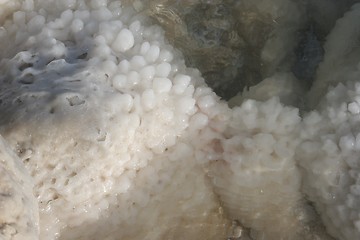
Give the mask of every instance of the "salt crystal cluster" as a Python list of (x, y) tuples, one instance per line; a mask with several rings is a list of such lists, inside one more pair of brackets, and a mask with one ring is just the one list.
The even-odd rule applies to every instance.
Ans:
[(1, 132), (21, 158), (35, 183), (34, 193), (39, 202), (40, 222), (40, 239), (146, 239), (174, 239), (178, 238), (199, 239), (207, 237), (218, 239), (226, 236), (226, 227), (229, 222), (224, 216), (201, 167), (194, 161), (195, 147), (190, 144), (186, 131), (191, 121), (198, 122), (198, 131), (206, 126), (199, 117), (196, 102), (201, 98), (216, 103), (217, 97), (205, 84), (198, 71), (187, 69), (176, 51), (165, 42), (162, 30), (156, 26), (144, 26), (133, 10), (124, 6), (118, 1), (67, 1), (57, 2), (27, 0), (3, 25), (1, 37), (1, 104)]
[(247, 100), (239, 107), (234, 108), (233, 114), (226, 132), (227, 138), (219, 140), (222, 148), (223, 153), (220, 160), (210, 164), (210, 174), (213, 178), (215, 190), (219, 195), (229, 216), (234, 219), (241, 219), (242, 224), (260, 232), (255, 234), (255, 239), (311, 239), (296, 236), (299, 223), (295, 212), (288, 210), (299, 208), (301, 196), (300, 191), (300, 174), (295, 165), (294, 156), (296, 147), (298, 143), (297, 136), (297, 125), (300, 121), (298, 110), (282, 106), (277, 98), (272, 98), (265, 102), (259, 102), (252, 100)]
[(310, 96), (312, 100), (319, 100), (315, 96), (315, 89), (317, 94), (324, 94), (326, 87), (330, 85), (330, 89), (318, 105), (317, 110), (306, 115), (302, 124), (301, 136), (304, 140), (298, 148), (297, 158), (303, 172), (304, 191), (315, 204), (329, 232), (338, 239), (360, 239), (359, 194), (359, 164), (360, 138), (359, 131), (360, 127), (359, 116), (360, 110), (359, 59), (359, 47), (356, 43), (360, 33), (357, 21), (360, 15), (360, 5), (356, 4), (336, 25), (329, 36), (325, 46), (327, 50), (324, 61), (319, 68), (317, 82), (314, 83), (314, 90)]
[[(250, 46), (259, 46), (256, 59), (260, 61), (262, 82), (241, 92), (229, 102), (222, 101), (207, 84), (198, 70), (186, 67), (184, 56), (169, 44), (161, 27), (148, 23), (152, 14), (142, 8), (143, 1), (81, 0), (37, 0), (7, 1), (0, 1), (0, 60), (0, 132), (9, 144), (0, 139), (0, 237), (6, 239), (215, 239), (244, 239), (270, 240), (287, 239), (296, 240), (329, 239), (350, 240), (360, 238), (359, 199), (359, 125), (360, 101), (358, 43), (359, 4), (337, 22), (326, 43), (324, 60), (319, 67), (314, 85), (308, 97), (302, 84), (291, 71), (297, 41), (296, 34), (304, 25), (305, 1), (241, 1), (238, 19), (243, 25), (242, 36), (245, 40), (262, 32)], [(219, 14), (210, 29), (229, 31), (233, 25), (222, 29), (223, 12)], [(243, 26), (260, 27), (258, 19), (275, 21), (256, 32)], [(162, 21), (176, 13), (161, 8)], [(316, 18), (324, 33), (332, 27)], [(218, 9), (215, 4), (203, 8), (214, 14)], [(196, 5), (197, 1), (184, 1), (188, 7)], [(312, 6), (321, 6), (325, 0), (317, 0)], [(149, 5), (164, 8), (166, 1), (161, 5)], [(306, 113), (307, 107), (314, 111)], [(330, 18), (337, 14), (328, 13)]]

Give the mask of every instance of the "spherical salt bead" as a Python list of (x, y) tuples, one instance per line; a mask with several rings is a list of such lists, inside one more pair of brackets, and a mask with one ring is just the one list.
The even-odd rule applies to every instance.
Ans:
[(111, 44), (114, 40), (115, 37), (113, 33), (118, 31), (118, 29), (112, 26), (107, 22), (103, 22), (99, 24), (99, 34), (105, 38), (107, 43), (107, 44)]
[(174, 112), (168, 108), (165, 108), (160, 110), (158, 115), (161, 120), (165, 122), (169, 122), (173, 121), (174, 116)]
[(17, 31), (16, 34), (15, 40), (15, 44), (21, 43), (21, 42), (25, 41), (28, 37), (28, 33), (21, 31)]
[(90, 35), (91, 35), (95, 34), (98, 30), (98, 23), (94, 21), (90, 21), (86, 23), (85, 28), (86, 32)]
[(153, 44), (147, 52), (145, 56), (146, 61), (150, 63), (151, 63), (155, 62), (158, 58), (160, 54), (160, 48), (158, 46), (154, 45)]
[(150, 110), (154, 108), (156, 104), (156, 98), (153, 90), (151, 89), (146, 89), (142, 94), (141, 103), (142, 101), (142, 106), (143, 106), (145, 110)]
[(106, 7), (107, 5), (107, 0), (91, 0), (90, 5), (92, 8), (97, 9), (102, 7)]
[(64, 24), (64, 25), (68, 25), (73, 19), (73, 15), (74, 15), (72, 10), (69, 9), (65, 10), (65, 11), (61, 13), (61, 17), (60, 17)]
[(60, 9), (73, 9), (76, 5), (76, 0), (64, 0), (60, 1), (55, 1), (55, 3), (59, 10)]
[(53, 46), (52, 50), (52, 53), (54, 57), (59, 58), (65, 55), (66, 51), (66, 48), (64, 44), (62, 43), (58, 43), (60, 44), (55, 44), (57, 45)]
[(189, 124), (193, 130), (196, 130), (204, 128), (208, 123), (208, 116), (202, 113), (196, 113), (196, 114), (192, 116), (190, 120), (190, 124)]
[(114, 77), (112, 80), (112, 84), (115, 89), (119, 91), (124, 91), (124, 90), (126, 87), (128, 83), (127, 80), (127, 76), (122, 74), (119, 74), (115, 76)]
[(169, 79), (165, 78), (154, 78), (153, 83), (153, 88), (156, 93), (163, 93), (171, 91), (172, 83)]
[(198, 87), (196, 88), (195, 97), (198, 98), (202, 96), (209, 95), (210, 95), (214, 92), (213, 91), (211, 88), (207, 87)]
[(44, 40), (43, 46), (46, 48), (49, 48), (57, 44), (57, 40), (56, 39), (52, 37), (49, 37), (45, 39)]
[(147, 64), (143, 56), (134, 56), (130, 61), (131, 68), (134, 70), (140, 70), (142, 68), (147, 65)]
[(166, 77), (164, 78), (168, 77), (171, 70), (171, 65), (168, 63), (166, 62), (162, 62), (164, 63), (161, 63), (157, 65), (155, 70), (156, 74), (156, 76), (161, 77)]
[(34, 17), (28, 22), (28, 31), (33, 34), (36, 33), (40, 32), (40, 31), (44, 26), (45, 22), (45, 18), (43, 16), (39, 15), (38, 15)]
[(109, 4), (108, 8), (110, 9), (117, 8), (121, 8), (122, 6), (122, 5), (121, 1), (111, 1)]
[(14, 23), (20, 26), (24, 25), (25, 24), (26, 16), (25, 12), (19, 11), (15, 12), (13, 15), (13, 19)]
[(114, 1), (116, 2), (112, 2), (110, 3), (108, 8), (111, 9), (113, 16), (117, 16), (117, 17), (121, 15), (122, 10), (121, 9), (121, 2), (119, 1)]
[(189, 114), (194, 110), (195, 104), (196, 103), (195, 99), (187, 97), (185, 97), (179, 100), (178, 101), (176, 105), (178, 111), (182, 113)]
[(155, 68), (152, 66), (148, 66), (144, 67), (144, 68), (140, 70), (140, 74), (141, 78), (145, 80), (149, 80), (153, 79), (153, 78), (155, 74)]
[(140, 76), (138, 72), (136, 71), (130, 71), (127, 76), (128, 78), (128, 80), (129, 84), (133, 85), (137, 85), (140, 81)]
[(108, 46), (104, 44), (99, 46), (94, 49), (93, 55), (101, 58), (106, 59), (111, 55), (111, 50)]
[(150, 43), (146, 41), (147, 42), (143, 42), (141, 45), (140, 49), (140, 53), (141, 55), (145, 55), (148, 51), (150, 48)]
[(179, 67), (179, 64), (172, 64), (171, 74), (175, 75), (182, 72), (185, 72), (185, 68), (180, 66), (184, 65), (182, 64), (181, 63)]
[(44, 9), (40, 9), (39, 11), (39, 15), (46, 16), (47, 16), (47, 11)]
[(123, 73), (127, 73), (128, 72), (130, 68), (130, 64), (128, 60), (125, 59), (123, 60), (119, 63), (118, 68), (119, 72)]
[(174, 56), (173, 55), (170, 51), (166, 50), (165, 51), (164, 49), (160, 51), (159, 57), (160, 61), (166, 62), (170, 62), (172, 61)]
[(251, 112), (255, 113), (258, 112), (256, 104), (256, 101), (255, 101), (251, 99), (244, 101), (241, 106), (241, 108), (247, 112)]
[(174, 78), (174, 84), (179, 85), (186, 87), (188, 86), (191, 80), (191, 77), (187, 75), (179, 74), (177, 74)]
[(90, 12), (86, 10), (77, 10), (74, 12), (74, 16), (75, 20), (77, 18), (83, 21), (84, 21), (88, 20), (90, 16)]
[(213, 97), (210, 95), (205, 95), (207, 96), (202, 96), (198, 101), (198, 103), (197, 103), (201, 110), (205, 111), (206, 110), (214, 106), (215, 105), (215, 101)]
[(180, 94), (184, 93), (184, 92), (190, 83), (191, 79), (191, 77), (187, 75), (179, 74), (177, 74), (174, 78), (173, 83), (174, 81), (174, 91), (176, 94)]
[(124, 26), (123, 25), (122, 21), (118, 20), (114, 20), (110, 22), (113, 27), (114, 25), (114, 29), (115, 27), (119, 29), (120, 29)]
[(177, 130), (181, 131), (185, 129), (189, 126), (189, 116), (185, 114), (177, 116), (175, 120), (176, 128)]
[(22, 6), (22, 8), (24, 11), (31, 12), (34, 10), (34, 1), (23, 1)]
[(100, 21), (109, 21), (113, 16), (112, 17), (112, 12), (106, 8), (102, 7), (104, 8), (101, 8), (97, 10), (93, 11), (91, 15), (97, 20)]
[[(253, 142), (261, 151), (267, 153), (265, 154), (270, 154), (275, 150), (275, 154), (276, 152), (280, 158), (281, 157), (285, 154), (281, 152), (283, 151), (281, 144), (278, 144), (277, 149), (274, 149), (276, 147), (273, 145), (277, 144), (272, 135), (267, 133), (258, 133), (253, 136)], [(266, 159), (265, 162), (269, 160), (267, 159)]]
[(109, 75), (109, 77), (113, 76), (113, 75), (117, 69), (117, 65), (112, 61), (110, 60), (106, 60), (102, 63), (102, 67), (103, 71)]
[(120, 16), (120, 20), (124, 22), (129, 23), (133, 21), (134, 15), (135, 14), (135, 9), (131, 8), (132, 9), (126, 8), (126, 11), (122, 11), (121, 15)]
[(352, 150), (355, 146), (356, 141), (354, 137), (355, 136), (349, 135), (345, 136), (344, 136), (340, 138), (339, 143), (339, 147), (340, 147), (342, 151)]
[(163, 144), (163, 148), (161, 149), (162, 151), (160, 152), (164, 152), (166, 149), (167, 148), (174, 146), (177, 142), (177, 136), (173, 133), (171, 134), (169, 134), (165, 135)]
[(137, 33), (141, 31), (141, 25), (140, 21), (136, 20), (137, 21), (132, 22), (129, 27), (130, 31), (134, 33)]
[(355, 115), (355, 114), (359, 114), (360, 112), (360, 108), (358, 104), (354, 102), (353, 102), (349, 104), (348, 103), (348, 108), (349, 112)]
[(74, 33), (81, 32), (79, 31), (83, 30), (84, 26), (84, 24), (82, 20), (78, 19), (74, 19), (71, 25), (71, 31)]
[(121, 108), (125, 111), (128, 112), (132, 109), (133, 105), (133, 97), (131, 95), (127, 94), (122, 94), (120, 98), (119, 99), (119, 103), (121, 104)]
[(119, 33), (115, 39), (115, 40), (112, 45), (112, 48), (116, 51), (121, 52), (125, 52), (130, 49), (134, 46), (134, 37), (131, 31), (127, 29), (122, 29)]
[(163, 30), (159, 27), (161, 26), (153, 25), (146, 28), (145, 28), (143, 33), (144, 37), (152, 41), (153, 40), (155, 40), (160, 39), (163, 35)]
[(172, 161), (179, 160), (185, 157), (185, 158), (189, 158), (193, 156), (194, 155), (192, 147), (184, 143), (180, 142), (178, 142), (174, 148), (173, 152), (170, 154), (169, 159)]

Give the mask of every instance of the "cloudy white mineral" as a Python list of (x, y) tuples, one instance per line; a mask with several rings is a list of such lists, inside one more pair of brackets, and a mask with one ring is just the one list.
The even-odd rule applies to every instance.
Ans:
[(325, 94), (327, 86), (332, 88), (318, 105), (317, 110), (306, 115), (302, 124), (301, 138), (304, 139), (299, 148), (297, 154), (298, 162), (303, 169), (304, 191), (315, 204), (322, 217), (329, 232), (339, 239), (360, 239), (360, 217), (359, 213), (360, 193), (359, 157), (360, 145), (360, 91), (359, 46), (357, 42), (360, 36), (360, 28), (358, 21), (360, 14), (360, 4), (355, 4), (349, 13), (339, 20), (329, 36), (325, 46), (327, 50), (324, 61), (319, 68), (317, 82), (314, 83), (311, 100), (317, 99), (313, 94)]
[(206, 87), (198, 72), (186, 68), (179, 54), (170, 46), (165, 43), (162, 30), (155, 26), (145, 26), (131, 8), (124, 8), (119, 1), (74, 1), (54, 2), (29, 0), (3, 24), (1, 39), (1, 113), (1, 132), (21, 158), (35, 183), (34, 193), (39, 202), (40, 222), (40, 239), (178, 239), (225, 238), (228, 221), (225, 217), (202, 169), (195, 161), (196, 145), (191, 145), (186, 129), (192, 124), (194, 131), (199, 131), (206, 126), (208, 119), (217, 116), (215, 111), (211, 117), (201, 113), (196, 103), (200, 101), (205, 109), (218, 100), (210, 88)]
[(38, 204), (33, 192), (33, 182), (19, 158), (11, 150), (2, 137), (0, 137), (0, 216), (0, 238), (3, 239), (26, 240), (26, 239), (33, 240), (38, 239), (39, 229), (39, 221)]
[[(20, 1), (1, 1), (0, 58), (0, 132), (9, 145), (0, 140), (0, 238), (5, 239), (123, 239), (223, 239), (292, 240), (333, 239), (326, 232), (318, 215), (307, 201), (312, 201), (321, 217), (328, 233), (340, 240), (360, 239), (359, 198), (359, 131), (360, 95), (357, 41), (359, 37), (358, 19), (360, 9), (357, 5), (337, 23), (326, 43), (324, 61), (319, 68), (316, 81), (307, 100), (300, 84), (285, 63), (288, 56), (293, 56), (295, 32), (304, 24), (304, 6), (289, 0), (269, 1), (256, 1), (256, 6), (244, 1), (244, 5), (276, 20), (271, 36), (263, 47), (261, 57), (268, 60), (267, 78), (258, 85), (243, 91), (242, 95), (232, 101), (233, 108), (219, 98), (205, 82), (198, 70), (186, 67), (183, 55), (167, 43), (163, 29), (149, 23), (149, 17), (130, 6), (132, 1), (84, 0), (24, 0)], [(308, 99), (313, 112), (301, 114)]]

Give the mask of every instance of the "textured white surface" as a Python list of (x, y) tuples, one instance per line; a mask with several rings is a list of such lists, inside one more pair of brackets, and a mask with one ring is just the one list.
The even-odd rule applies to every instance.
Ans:
[(295, 165), (294, 155), (297, 144), (297, 126), (300, 121), (297, 109), (283, 107), (277, 98), (273, 98), (265, 102), (257, 102), (253, 100), (247, 100), (239, 107), (234, 108), (227, 132), (228, 139), (220, 139), (223, 152), (222, 157), (223, 161), (215, 162), (210, 166), (216, 192), (218, 192), (226, 210), (233, 219), (240, 219), (244, 225), (260, 232), (256, 235), (256, 239), (308, 239), (296, 235), (300, 224), (294, 211), (299, 207), (301, 197), (300, 190), (300, 174)]
[(309, 104), (313, 109), (327, 93), (329, 87), (335, 87), (338, 83), (342, 83), (348, 81), (358, 81), (359, 74), (357, 74), (360, 50), (358, 43), (358, 40), (360, 36), (360, 25), (358, 20), (360, 17), (360, 4), (355, 4), (350, 11), (345, 14), (344, 17), (339, 19), (327, 37), (327, 40), (324, 46), (325, 52), (324, 60), (319, 66), (317, 73), (316, 79), (309, 94)]
[(329, 232), (338, 239), (358, 239), (360, 236), (360, 231), (358, 224), (360, 220), (359, 215), (359, 162), (360, 140), (359, 129), (360, 125), (358, 112), (354, 111), (354, 106), (359, 106), (360, 88), (359, 83), (349, 83), (345, 85), (341, 84), (328, 93), (322, 103), (324, 107), (320, 111), (309, 114), (304, 118), (301, 136), (305, 139), (298, 149), (297, 154), (298, 162), (303, 169), (304, 191), (315, 204), (322, 217)]
[(308, 114), (303, 118), (301, 136), (304, 140), (299, 147), (296, 155), (303, 172), (304, 191), (315, 204), (329, 232), (339, 240), (360, 239), (359, 217), (360, 211), (359, 207), (360, 197), (358, 188), (360, 183), (359, 176), (360, 125), (359, 118), (360, 89), (359, 80), (360, 75), (359, 66), (359, 50), (358, 41), (360, 34), (360, 28), (358, 22), (360, 15), (360, 5), (356, 4), (343, 18), (338, 20), (334, 28), (329, 35), (325, 47), (325, 57), (319, 68), (316, 81), (310, 93), (310, 103), (316, 107), (316, 111)]
[[(195, 161), (195, 151), (185, 130), (189, 125), (190, 118), (198, 111), (195, 93), (197, 86), (206, 87), (197, 71), (187, 70), (182, 60), (172, 48), (165, 43), (162, 30), (155, 26), (144, 27), (139, 21), (132, 20), (133, 9), (121, 6), (119, 1), (107, 2), (68, 1), (61, 5), (52, 5), (47, 1), (30, 1), (29, 10), (23, 6), (4, 26), (5, 34), (1, 35), (2, 46), (1, 111), (1, 131), (20, 155), (35, 182), (35, 197), (39, 200), (40, 216), (40, 239), (120, 239), (201, 239), (207, 237), (214, 239), (225, 238), (228, 221), (224, 218), (219, 205), (202, 169)], [(219, 101), (209, 88), (206, 95), (213, 102)]]
[[(324, 95), (329, 84), (351, 80), (349, 84), (340, 85), (330, 91), (317, 110), (302, 119), (297, 108), (283, 105), (288, 104), (299, 106), (298, 100), (302, 93), (292, 75), (281, 71), (245, 92), (232, 110), (204, 82), (198, 70), (187, 68), (180, 53), (166, 42), (163, 30), (157, 26), (145, 25), (146, 16), (122, 5), (120, 1), (46, 0), (26, 0), (21, 2), (0, 2), (6, 4), (4, 16), (10, 16), (0, 30), (0, 115), (0, 132), (18, 154), (34, 181), (34, 195), (30, 192), (32, 180), (23, 178), (26, 174), (11, 168), (4, 170), (2, 183), (9, 183), (16, 195), (8, 204), (25, 196), (29, 199), (24, 206), (24, 213), (12, 211), (0, 215), (8, 220), (14, 213), (26, 221), (34, 218), (28, 237), (36, 236), (36, 220), (37, 206), (31, 199), (38, 198), (40, 219), (40, 239), (226, 239), (230, 220), (236, 220), (250, 229), (255, 239), (330, 239), (323, 231), (314, 214), (304, 200), (301, 190), (314, 202), (329, 232), (342, 240), (359, 239), (359, 195), (358, 170), (360, 93), (358, 68), (357, 47), (353, 40), (359, 33), (356, 24), (346, 30), (344, 26), (358, 18), (359, 6), (338, 22), (327, 43), (327, 56), (319, 71), (318, 83)], [(296, 44), (290, 41), (296, 28), (275, 29), (261, 55), (269, 64), (267, 71), (271, 75)], [(256, 1), (259, 12), (270, 14), (272, 19), (291, 23), (297, 27), (302, 24), (301, 13), (291, 1), (279, 0), (274, 4), (269, 1)], [(340, 76), (345, 80), (333, 80), (321, 75), (322, 68), (334, 70), (328, 76)], [(348, 48), (354, 50), (338, 59), (334, 56)], [(333, 58), (344, 63), (333, 69), (331, 63)], [(286, 15), (294, 20), (282, 18)]]
[(10, 147), (5, 143), (4, 139), (0, 135), (0, 214), (0, 238), (6, 240), (34, 240), (39, 238), (39, 217), (37, 201), (33, 194), (33, 182), (20, 160), (12, 151)]

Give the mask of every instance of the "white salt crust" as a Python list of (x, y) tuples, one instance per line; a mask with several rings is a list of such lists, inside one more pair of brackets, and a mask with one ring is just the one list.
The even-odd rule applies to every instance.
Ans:
[(10, 147), (6, 144), (4, 139), (0, 135), (0, 214), (0, 223), (1, 221), (0, 235), (0, 239), (26, 240), (34, 240), (39, 238), (39, 217), (37, 201), (33, 194), (33, 181), (26, 171), (21, 161), (12, 151)]
[[(0, 132), (18, 154), (31, 176), (24, 184), (34, 183), (34, 195), (26, 192), (18, 182), (7, 179), (2, 182), (16, 185), (16, 194), (38, 199), (40, 239), (227, 239), (231, 220), (236, 220), (251, 230), (253, 238), (270, 240), (287, 239), (331, 239), (323, 231), (315, 215), (303, 200), (302, 189), (314, 202), (330, 233), (342, 240), (357, 239), (359, 225), (357, 204), (358, 184), (357, 153), (359, 141), (356, 131), (359, 108), (357, 83), (341, 85), (329, 93), (322, 108), (302, 120), (296, 108), (282, 105), (296, 103), (301, 94), (292, 76), (286, 73), (271, 75), (294, 46), (281, 42), (288, 37), (277, 38), (276, 35), (292, 36), (294, 30), (302, 24), (301, 13), (290, 0), (279, 0), (274, 3), (263, 1), (257, 5), (259, 11), (268, 13), (275, 19), (287, 20), (281, 16), (294, 14), (294, 27), (281, 34), (281, 29), (274, 29), (274, 36), (265, 45), (261, 56), (269, 62), (266, 71), (271, 77), (234, 100), (234, 108), (230, 109), (204, 82), (197, 69), (187, 69), (181, 55), (165, 42), (163, 30), (156, 26), (145, 26), (146, 17), (118, 1), (49, 0), (2, 1), (4, 8), (0, 20), (3, 26), (0, 30), (0, 77)], [(23, 220), (36, 219), (36, 204), (24, 206)], [(37, 234), (35, 229), (28, 239)], [(278, 59), (272, 59), (280, 52)]]
[[(360, 231), (359, 186), (360, 182), (359, 178), (360, 124), (359, 119), (360, 87), (358, 80), (360, 76), (359, 63), (359, 47), (355, 42), (360, 33), (357, 21), (360, 15), (360, 5), (356, 4), (342, 19), (338, 20), (325, 45), (327, 51), (318, 72), (318, 78), (310, 94), (310, 103), (315, 104), (319, 102), (316, 112), (310, 113), (303, 119), (301, 136), (304, 140), (298, 149), (297, 157), (304, 173), (304, 191), (315, 204), (329, 232), (333, 236), (341, 240), (360, 239)], [(318, 100), (319, 95), (324, 94), (330, 85), (329, 89), (322, 101)]]
[(304, 119), (301, 134), (304, 139), (297, 151), (297, 158), (300, 165), (303, 169), (304, 192), (309, 196), (310, 200), (314, 201), (327, 229), (331, 235), (341, 240), (356, 239), (360, 238), (360, 230), (358, 224), (360, 220), (359, 215), (359, 208), (357, 204), (359, 200), (359, 156), (360, 146), (359, 129), (360, 125), (357, 111), (353, 112), (354, 106), (359, 106), (360, 88), (359, 84), (351, 82), (345, 85), (341, 84), (329, 92), (321, 104), (326, 105), (322, 110), (308, 114)]
[(313, 108), (317, 106), (322, 98), (327, 92), (329, 87), (334, 87), (339, 83), (347, 81), (358, 81), (358, 75), (352, 73), (358, 69), (358, 65), (360, 49), (357, 43), (357, 40), (360, 34), (360, 24), (358, 24), (358, 20), (360, 17), (360, 4), (355, 4), (352, 8), (352, 10), (346, 13), (344, 17), (339, 19), (330, 33), (327, 37), (327, 40), (324, 46), (325, 52), (323, 63), (320, 63), (317, 73), (317, 77), (309, 94), (309, 105)]
[[(40, 239), (225, 239), (230, 222), (224, 215), (201, 166), (195, 161), (196, 147), (191, 145), (187, 129), (191, 118), (198, 110), (194, 94), (196, 86), (206, 86), (198, 73), (186, 69), (181, 58), (164, 40), (162, 30), (156, 26), (145, 27), (133, 15), (134, 10), (121, 6), (118, 1), (66, 1), (52, 5), (47, 1), (27, 1), (29, 6), (22, 6), (4, 26), (5, 35), (1, 35), (2, 68), (1, 89), (1, 131), (22, 160), (35, 182), (34, 193), (39, 202), (40, 224)], [(199, 119), (195, 133), (207, 126)]]
[[(246, 101), (239, 107), (234, 108), (233, 117), (227, 130), (229, 136), (234, 136), (227, 139), (220, 139), (222, 155), (222, 161), (214, 162), (210, 168), (214, 179), (215, 191), (219, 193), (221, 199), (224, 203), (228, 214), (234, 219), (240, 219), (244, 225), (259, 231), (255, 239), (307, 239), (302, 236), (297, 236), (298, 220), (296, 215), (287, 209), (298, 209), (301, 197), (300, 190), (300, 175), (295, 166), (294, 158), (295, 148), (298, 144), (297, 135), (297, 125), (300, 121), (297, 110), (283, 107), (275, 97), (264, 103), (251, 100)], [(228, 194), (234, 190), (239, 194)], [(256, 196), (256, 204), (251, 196)], [(254, 214), (262, 216), (254, 219)], [(276, 225), (271, 223), (275, 221)]]

